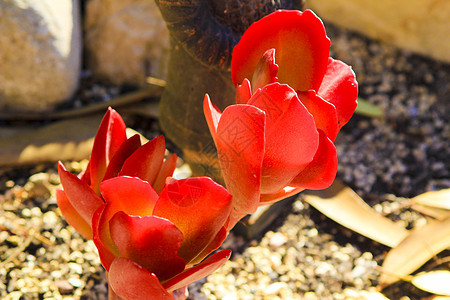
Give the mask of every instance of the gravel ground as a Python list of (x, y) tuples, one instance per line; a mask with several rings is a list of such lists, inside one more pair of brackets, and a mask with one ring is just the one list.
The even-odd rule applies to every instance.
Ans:
[[(353, 188), (377, 210), (404, 222), (409, 227), (425, 219), (401, 205), (401, 197), (411, 197), (426, 191), (450, 187), (449, 165), (450, 115), (449, 99), (450, 69), (448, 65), (398, 50), (391, 47), (327, 25), (327, 31), (332, 40), (332, 56), (354, 66), (360, 85), (360, 96), (386, 110), (384, 118), (375, 119), (359, 116), (354, 117), (338, 136), (337, 146), (340, 163), (338, 177)], [(256, 240), (247, 240), (232, 234), (223, 246), (234, 250), (234, 255), (222, 268), (207, 278), (190, 287), (191, 299), (368, 299), (377, 283), (378, 269), (388, 248), (370, 241), (328, 220), (299, 199), (292, 200), (269, 230)], [(86, 241), (62, 219), (54, 198), (54, 191), (59, 183), (55, 165), (43, 165), (26, 168), (0, 170), (0, 299), (107, 299), (107, 287), (104, 273), (92, 242)], [(406, 284), (400, 284), (384, 292), (392, 299), (420, 299), (430, 295), (418, 291)], [(87, 165), (85, 161), (64, 163), (73, 172), (80, 172)], [(137, 120), (130, 126), (139, 129), (141, 123)]]

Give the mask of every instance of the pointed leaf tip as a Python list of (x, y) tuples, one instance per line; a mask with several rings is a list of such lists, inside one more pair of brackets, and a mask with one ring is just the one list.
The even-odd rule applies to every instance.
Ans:
[(251, 85), (252, 87), (252, 93), (254, 93), (258, 88), (262, 88), (266, 85), (275, 82), (278, 80), (276, 76), (279, 68), (275, 61), (275, 49), (273, 48), (266, 51), (262, 56), (253, 74)]
[(164, 283), (164, 287), (170, 292), (177, 289), (196, 281), (209, 275), (215, 271), (220, 267), (228, 260), (231, 255), (231, 250), (227, 249), (216, 253), (212, 255), (199, 264), (186, 270), (180, 274)]
[(92, 218), (96, 210), (104, 203), (102, 199), (84, 182), (80, 180), (77, 176), (67, 171), (64, 166), (60, 161), (58, 164), (58, 172), (63, 189), (71, 205), (74, 209), (85, 221), (87, 223), (92, 227)]

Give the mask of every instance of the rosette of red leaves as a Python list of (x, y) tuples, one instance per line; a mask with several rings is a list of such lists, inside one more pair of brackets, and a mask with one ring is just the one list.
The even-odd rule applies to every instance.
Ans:
[(304, 189), (322, 189), (327, 187), (334, 181), (338, 164), (334, 142), (339, 131), (350, 119), (357, 105), (357, 84), (353, 70), (344, 63), (329, 57), (330, 43), (321, 20), (311, 10), (301, 11), (277, 11), (252, 24), (243, 35), (240, 41), (234, 49), (231, 63), (232, 79), (236, 87), (236, 104), (228, 107), (221, 113), (211, 102), (207, 94), (204, 101), (204, 110), (207, 122), (215, 142), (226, 186), (233, 196), (233, 215), (230, 227), (246, 214), (254, 212), (258, 206), (274, 202), (299, 192)]
[(214, 254), (205, 259), (212, 251), (218, 248), (226, 237), (226, 228), (231, 209), (231, 197), (227, 190), (207, 177), (198, 177), (176, 180), (171, 177), (176, 165), (175, 154), (165, 160), (165, 142), (163, 137), (158, 137), (141, 146), (139, 135), (126, 139), (126, 126), (119, 114), (110, 108), (104, 117), (95, 139), (90, 161), (87, 170), (78, 177), (67, 171), (60, 162), (58, 169), (63, 190), (57, 190), (57, 202), (68, 223), (88, 239), (92, 238), (98, 250), (103, 265), (107, 271), (112, 294), (126, 299), (173, 299), (172, 291), (184, 289), (188, 284), (208, 275), (222, 265), (230, 256), (230, 250), (224, 250)]

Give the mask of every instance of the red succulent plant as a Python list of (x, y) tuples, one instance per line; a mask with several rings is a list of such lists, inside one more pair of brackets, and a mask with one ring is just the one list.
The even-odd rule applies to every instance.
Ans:
[(104, 118), (95, 139), (92, 154), (87, 170), (79, 177), (67, 171), (60, 162), (58, 169), (63, 190), (57, 190), (57, 202), (68, 223), (88, 239), (93, 239), (99, 253), (103, 265), (107, 271), (112, 295), (128, 299), (173, 299), (172, 293), (209, 274), (222, 265), (230, 256), (230, 250), (224, 250), (214, 254), (205, 259), (212, 251), (218, 248), (226, 237), (226, 229), (231, 209), (231, 196), (227, 190), (207, 177), (198, 177), (176, 180), (170, 177), (175, 169), (176, 159), (174, 154), (164, 161), (165, 143), (163, 137), (158, 137), (141, 146), (139, 135), (127, 139), (125, 125), (119, 114), (110, 108)]
[(339, 131), (350, 119), (357, 105), (357, 83), (352, 69), (344, 63), (328, 57), (330, 48), (330, 42), (322, 22), (311, 10), (301, 11), (277, 11), (252, 24), (243, 35), (240, 41), (234, 49), (231, 63), (232, 79), (236, 87), (236, 104), (228, 107), (221, 113), (211, 102), (208, 95), (205, 96), (204, 109), (206, 119), (217, 148), (220, 163), (226, 185), (233, 196), (233, 215), (230, 227), (246, 214), (254, 212), (258, 206), (280, 200), (304, 189), (322, 189), (327, 187), (334, 181), (338, 164), (334, 142)]

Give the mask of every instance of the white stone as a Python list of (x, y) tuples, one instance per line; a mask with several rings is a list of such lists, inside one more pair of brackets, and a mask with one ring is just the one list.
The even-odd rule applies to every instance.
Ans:
[(78, 83), (81, 55), (81, 43), (78, 0), (1, 0), (0, 5), (0, 110), (5, 111), (41, 111), (50, 110), (56, 105), (70, 98), (77, 87)]
[(85, 40), (87, 52), (87, 60), (89, 68), (97, 75), (115, 84), (121, 84), (125, 83), (139, 85), (144, 85), (148, 75), (162, 79), (166, 77), (169, 52), (169, 34), (165, 23), (154, 1), (146, 0), (92, 0), (87, 2), (85, 25)]
[(280, 247), (286, 243), (288, 239), (287, 238), (284, 234), (277, 232), (278, 233), (274, 233), (272, 237), (270, 238), (269, 245), (274, 249), (276, 249)]
[(450, 62), (450, 8), (450, 1), (431, 0), (381, 0), (377, 1), (357, 0), (336, 1), (332, 0), (309, 0), (306, 5), (312, 9), (323, 19), (344, 27), (357, 31), (366, 35), (395, 45), (401, 48), (413, 51), (445, 61)]
[(284, 282), (275, 282), (271, 284), (264, 290), (264, 294), (269, 295), (274, 295), (280, 292), (280, 290), (284, 289), (288, 289), (288, 287), (286, 283)]

